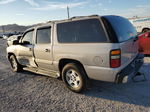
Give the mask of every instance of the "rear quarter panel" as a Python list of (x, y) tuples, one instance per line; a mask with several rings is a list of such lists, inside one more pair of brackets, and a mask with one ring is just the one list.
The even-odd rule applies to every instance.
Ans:
[[(54, 63), (57, 65), (60, 59), (65, 59), (63, 58), (69, 59), (73, 59), (79, 61), (84, 65), (82, 66), (96, 66), (109, 68), (110, 65), (109, 64), (110, 56), (109, 58), (110, 50), (113, 49), (118, 49), (118, 44), (104, 43), (92, 43), (94, 44), (89, 43), (83, 44), (84, 43), (76, 44), (63, 44), (55, 43), (54, 47), (53, 48)], [(56, 69), (58, 68), (56, 65)]]

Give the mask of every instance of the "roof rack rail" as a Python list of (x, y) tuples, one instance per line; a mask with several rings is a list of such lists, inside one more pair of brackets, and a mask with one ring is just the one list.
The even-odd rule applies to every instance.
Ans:
[(54, 21), (48, 21), (45, 23), (50, 23)]
[(95, 15), (91, 15), (88, 17), (98, 16), (100, 16), (96, 14)]
[(87, 16), (76, 16), (69, 18), (72, 19), (80, 18), (89, 17), (93, 17), (97, 16), (98, 17), (100, 15), (91, 15)]
[(86, 17), (84, 16), (76, 16), (69, 18), (70, 19), (81, 18)]

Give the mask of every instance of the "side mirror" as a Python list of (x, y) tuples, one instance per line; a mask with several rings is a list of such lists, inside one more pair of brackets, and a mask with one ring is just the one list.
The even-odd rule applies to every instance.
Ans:
[(19, 44), (19, 40), (14, 40), (12, 44), (14, 45), (18, 45)]
[(21, 44), (26, 45), (30, 45), (30, 42), (28, 41), (23, 41), (23, 43)]

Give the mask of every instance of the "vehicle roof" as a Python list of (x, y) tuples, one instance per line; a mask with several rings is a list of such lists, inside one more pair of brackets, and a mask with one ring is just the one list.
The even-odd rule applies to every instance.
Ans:
[[(89, 16), (76, 16), (68, 19), (64, 19), (64, 20), (54, 20), (54, 21), (49, 21), (45, 23), (40, 23), (34, 26), (34, 27), (32, 27), (26, 30), (26, 31), (29, 31), (34, 29), (38, 27), (44, 27), (44, 26), (47, 26), (51, 24), (53, 24), (56, 23), (57, 24), (57, 23), (63, 23), (63, 22), (71, 22), (71, 21), (84, 20), (84, 19), (93, 19), (93, 18), (109, 17), (109, 16), (116, 16), (117, 17), (116, 15), (106, 15), (106, 16), (99, 16), (99, 15), (89, 15)], [(119, 17), (119, 16), (118, 16)]]

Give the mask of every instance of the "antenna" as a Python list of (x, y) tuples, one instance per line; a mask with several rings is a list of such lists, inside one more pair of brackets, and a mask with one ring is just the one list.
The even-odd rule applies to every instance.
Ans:
[(70, 18), (69, 11), (69, 7), (67, 5), (67, 9), (68, 19)]

